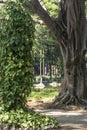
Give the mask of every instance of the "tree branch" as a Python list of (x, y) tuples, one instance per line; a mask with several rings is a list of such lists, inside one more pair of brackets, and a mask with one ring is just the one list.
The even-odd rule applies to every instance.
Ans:
[(44, 7), (42, 3), (41, 4), (39, 0), (31, 0), (30, 2), (26, 3), (24, 3), (24, 7), (30, 9), (31, 10), (39, 16), (44, 22), (48, 27), (54, 34), (56, 37), (60, 37), (58, 36), (60, 35), (58, 29), (58, 24), (56, 27), (56, 23), (53, 18), (51, 18), (45, 7)]

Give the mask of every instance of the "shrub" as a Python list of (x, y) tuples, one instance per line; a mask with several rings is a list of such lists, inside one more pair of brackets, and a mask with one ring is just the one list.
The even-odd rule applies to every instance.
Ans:
[(55, 128), (59, 127), (58, 121), (56, 119), (49, 116), (42, 115), (38, 113), (33, 111), (34, 110), (28, 110), (28, 111), (21, 109), (17, 110), (16, 111), (12, 110), (9, 112), (1, 111), (0, 114), (0, 124), (8, 124), (10, 128), (11, 127), (15, 126), (13, 127), (17, 128), (21, 128), (19, 127), (24, 128), (28, 128), (28, 130), (31, 126), (33, 129), (37, 128), (41, 128), (41, 130), (45, 130), (47, 128), (52, 128), (57, 127)]

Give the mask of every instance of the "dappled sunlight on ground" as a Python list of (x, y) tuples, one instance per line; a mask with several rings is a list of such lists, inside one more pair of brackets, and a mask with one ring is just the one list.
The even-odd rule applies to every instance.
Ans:
[(27, 104), (29, 107), (30, 108), (36, 109), (34, 108), (42, 109), (46, 109), (48, 105), (53, 101), (49, 99), (43, 99), (41, 100), (37, 100), (39, 101), (33, 100), (28, 100)]
[(61, 126), (61, 130), (87, 130), (87, 111), (85, 110), (68, 111), (61, 110), (55, 109), (57, 110), (53, 109), (43, 110), (37, 110), (37, 109), (35, 110), (43, 114), (52, 116), (56, 118), (57, 118), (57, 119)]
[(63, 108), (57, 109), (46, 109), (46, 108), (51, 102), (48, 100), (44, 100), (46, 101), (29, 101), (28, 104), (30, 108), (34, 108), (34, 110), (43, 114), (55, 117), (58, 121), (61, 127), (62, 128), (58, 130), (87, 130), (87, 109), (84, 107), (71, 106)]

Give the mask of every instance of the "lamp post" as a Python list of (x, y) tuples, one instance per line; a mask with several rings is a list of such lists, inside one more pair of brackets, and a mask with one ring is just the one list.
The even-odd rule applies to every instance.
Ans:
[(40, 83), (42, 83), (42, 50), (40, 50)]
[(42, 74), (43, 76), (45, 71), (44, 66), (44, 50), (40, 50), (40, 83), (42, 83)]

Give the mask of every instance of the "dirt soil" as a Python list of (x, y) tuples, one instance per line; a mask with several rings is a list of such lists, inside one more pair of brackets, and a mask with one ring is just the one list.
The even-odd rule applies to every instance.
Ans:
[(51, 102), (47, 101), (41, 101), (43, 100), (39, 101), (30, 101), (32, 100), (28, 101), (28, 106), (36, 111), (37, 111), (43, 114), (48, 115), (55, 117), (58, 121), (61, 127), (61, 128), (57, 130), (87, 130), (87, 107), (86, 107), (82, 106), (84, 107), (78, 106), (80, 107), (74, 106), (63, 107), (59, 109), (60, 108), (56, 109), (47, 109), (49, 105)]

